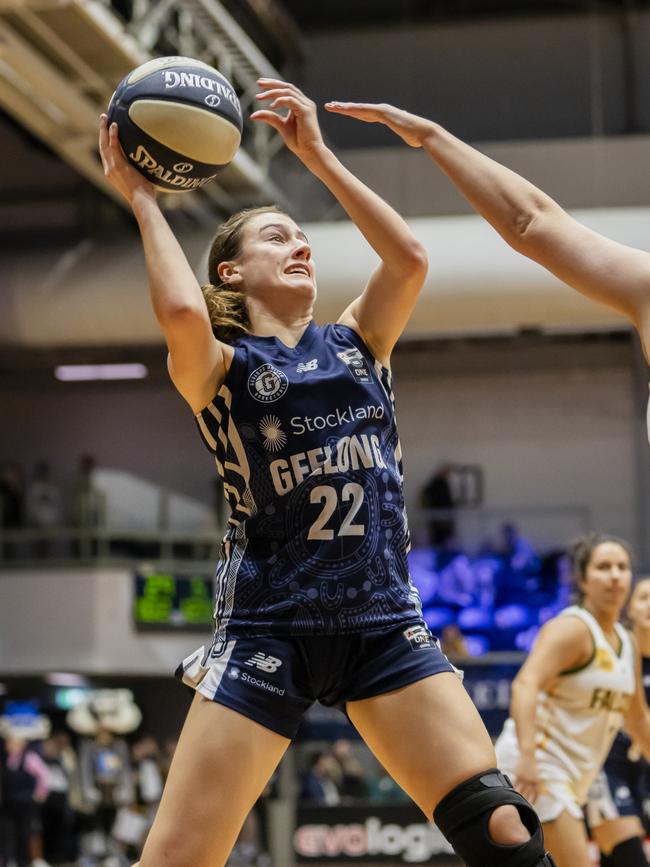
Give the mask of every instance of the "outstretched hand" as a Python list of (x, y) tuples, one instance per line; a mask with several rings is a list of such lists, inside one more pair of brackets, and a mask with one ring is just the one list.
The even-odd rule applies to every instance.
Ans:
[(127, 200), (131, 204), (137, 191), (141, 191), (151, 198), (155, 198), (155, 189), (152, 184), (130, 165), (125, 158), (118, 139), (118, 128), (116, 123), (112, 123), (109, 128), (107, 114), (100, 115), (99, 150), (105, 176), (114, 188), (118, 190)]
[[(315, 103), (309, 99), (293, 84), (275, 79), (260, 78), (258, 83), (262, 90), (256, 97), (259, 101), (272, 100), (267, 108), (255, 111), (250, 116), (251, 120), (265, 122), (279, 133), (288, 149), (301, 159), (307, 158), (324, 145), (318, 121)], [(283, 115), (271, 109), (288, 109), (288, 113)]]
[(410, 146), (416, 148), (422, 147), (425, 139), (434, 132), (434, 126), (432, 122), (388, 104), (370, 104), (332, 101), (324, 104), (327, 111), (355, 118), (362, 121), (372, 123), (383, 123), (399, 136)]

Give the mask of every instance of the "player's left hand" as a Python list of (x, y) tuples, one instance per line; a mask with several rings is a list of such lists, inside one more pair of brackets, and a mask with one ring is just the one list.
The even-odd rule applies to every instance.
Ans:
[[(257, 82), (262, 90), (257, 95), (258, 100), (271, 101), (267, 109), (260, 109), (251, 114), (250, 119), (267, 123), (281, 135), (286, 146), (297, 156), (304, 161), (324, 146), (317, 116), (316, 104), (307, 97), (293, 84), (275, 79), (260, 78)], [(271, 109), (288, 109), (287, 115), (283, 115)]]
[(333, 101), (325, 104), (326, 110), (333, 113), (344, 115), (369, 123), (383, 123), (399, 136), (410, 146), (416, 148), (422, 147), (423, 143), (427, 136), (434, 132), (433, 122), (388, 104), (371, 104)]

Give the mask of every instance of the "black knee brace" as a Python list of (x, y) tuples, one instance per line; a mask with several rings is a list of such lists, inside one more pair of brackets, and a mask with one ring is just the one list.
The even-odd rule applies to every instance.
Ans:
[(614, 848), (608, 857), (607, 863), (612, 865), (612, 867), (648, 867), (648, 861), (645, 855), (642, 839), (637, 835), (620, 843)]
[[(531, 806), (512, 786), (508, 778), (496, 769), (490, 769), (463, 782), (446, 795), (434, 811), (434, 822), (449, 841), (458, 855), (471, 867), (556, 867), (551, 856), (545, 853), (542, 829), (537, 815)], [(524, 844), (507, 845), (496, 843), (490, 836), (488, 826), (490, 816), (496, 808), (505, 805), (513, 805), (518, 810), (521, 821), (532, 837)]]

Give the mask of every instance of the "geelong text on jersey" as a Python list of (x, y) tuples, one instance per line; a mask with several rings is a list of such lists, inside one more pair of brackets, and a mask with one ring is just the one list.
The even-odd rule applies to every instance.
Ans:
[(333, 446), (327, 445), (291, 455), (288, 460), (280, 459), (273, 461), (270, 465), (270, 471), (276, 493), (281, 496), (289, 492), (308, 476), (313, 476), (343, 473), (361, 468), (370, 469), (375, 467), (387, 468), (380, 450), (379, 438), (375, 435), (362, 434), (343, 437)]

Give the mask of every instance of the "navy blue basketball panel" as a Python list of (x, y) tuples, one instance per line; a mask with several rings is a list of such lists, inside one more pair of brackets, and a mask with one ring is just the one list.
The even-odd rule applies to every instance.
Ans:
[(189, 104), (196, 104), (198, 108), (227, 118), (241, 133), (243, 126), (241, 109), (235, 90), (227, 79), (216, 70), (205, 66), (184, 65), (183, 58), (168, 58), (174, 64), (162, 65), (139, 77), (134, 76), (135, 70), (123, 78), (116, 89), (109, 105), (109, 117), (118, 105), (127, 107), (134, 101), (140, 99), (161, 99)]
[(378, 365), (357, 333), (343, 325), (316, 326), (312, 321), (294, 349), (273, 337), (247, 336), (236, 340), (234, 358), (225, 382), (212, 403), (196, 416), (202, 438), (214, 456), (232, 512), (217, 571), (216, 628), (237, 634), (289, 634), (296, 635), (352, 633), (394, 625), (420, 616), (420, 602), (409, 576), (407, 558), (409, 542), (402, 487), (401, 456), (388, 370)]
[(172, 191), (190, 191), (201, 187), (213, 180), (226, 165), (217, 166), (182, 157), (177, 153), (156, 140), (134, 124), (128, 117), (128, 106), (117, 103), (108, 118), (109, 124), (115, 121), (118, 125), (119, 139), (123, 151), (131, 163), (145, 178), (158, 187)]

